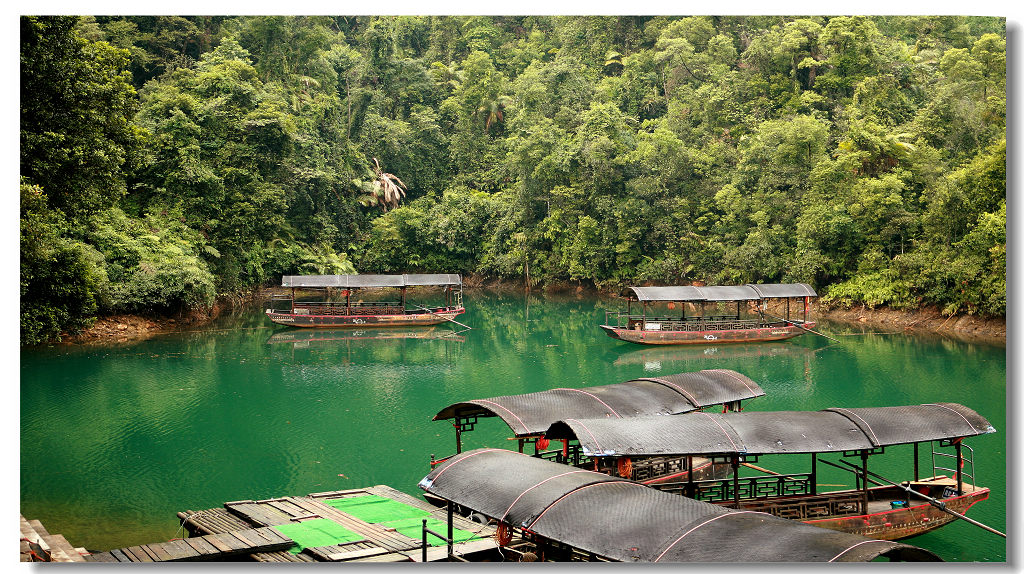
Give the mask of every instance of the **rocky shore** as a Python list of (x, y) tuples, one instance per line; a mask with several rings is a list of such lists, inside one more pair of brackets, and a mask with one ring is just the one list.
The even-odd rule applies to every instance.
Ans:
[(887, 308), (870, 309), (854, 307), (849, 309), (831, 309), (821, 310), (816, 314), (819, 318), (850, 325), (859, 325), (883, 332), (930, 333), (966, 340), (978, 340), (1006, 345), (1006, 321), (1003, 317), (987, 318), (970, 315), (943, 316), (938, 308), (927, 308), (911, 311), (894, 310)]

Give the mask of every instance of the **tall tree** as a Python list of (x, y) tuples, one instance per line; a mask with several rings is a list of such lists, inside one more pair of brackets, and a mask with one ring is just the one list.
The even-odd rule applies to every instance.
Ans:
[(110, 207), (126, 192), (126, 175), (138, 158), (143, 133), (131, 120), (139, 106), (126, 69), (128, 54), (104, 42), (91, 42), (74, 33), (76, 18), (68, 16), (22, 16), (21, 21), (21, 47), (20, 170), (23, 177), (45, 190), (49, 206), (74, 216)]

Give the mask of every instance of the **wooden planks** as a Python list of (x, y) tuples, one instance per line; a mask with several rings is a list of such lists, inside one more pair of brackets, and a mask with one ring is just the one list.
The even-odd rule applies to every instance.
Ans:
[(177, 514), (184, 528), (193, 535), (203, 535), (252, 528), (253, 524), (233, 514), (227, 508), (216, 508), (202, 511), (184, 511)]
[[(421, 560), (421, 540), (411, 538), (381, 524), (366, 522), (326, 504), (325, 500), (353, 497), (371, 494), (381, 496), (429, 512), (433, 518), (447, 521), (447, 510), (387, 486), (379, 485), (367, 488), (324, 492), (297, 497), (281, 497), (262, 500), (238, 500), (225, 503), (223, 508), (177, 513), (183, 526), (192, 536), (188, 538), (113, 550), (89, 556), (87, 561), (104, 562), (181, 562), (242, 559), (271, 563), (337, 562), (405, 562)], [(271, 527), (314, 518), (327, 519), (361, 536), (360, 540), (304, 549), (302, 553), (292, 554), (294, 542)], [(488, 537), (496, 530), (455, 514), (454, 526), (489, 538), (456, 543), (456, 554), (464, 554), (495, 548), (495, 542)], [(428, 561), (441, 561), (447, 559), (447, 547), (428, 548)]]
[(343, 552), (339, 552), (326, 555), (327, 561), (344, 561), (353, 560), (359, 558), (365, 558), (390, 553), (387, 549), (381, 548), (364, 548), (362, 549), (350, 550)]
[(109, 552), (94, 555), (92, 561), (111, 562), (160, 562), (217, 560), (227, 557), (262, 552), (272, 552), (286, 550), (294, 544), (292, 540), (268, 527), (204, 535), (200, 537), (174, 540), (113, 550)]
[(292, 521), (292, 516), (286, 512), (267, 504), (258, 503), (253, 501), (244, 501), (233, 503), (226, 503), (225, 508), (231, 513), (241, 518), (250, 523), (262, 526), (268, 526), (280, 524), (286, 524)]
[[(36, 560), (41, 559), (56, 562), (86, 562), (82, 552), (72, 546), (62, 535), (49, 533), (39, 520), (26, 520), (24, 516), (19, 515), (21, 536), (24, 541), (36, 544), (41, 551)], [(31, 545), (22, 553), (25, 561), (33, 561)]]

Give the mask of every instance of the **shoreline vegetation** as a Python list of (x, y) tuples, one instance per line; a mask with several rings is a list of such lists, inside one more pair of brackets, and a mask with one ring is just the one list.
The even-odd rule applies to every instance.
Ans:
[[(1006, 345), (1006, 322), (1004, 317), (982, 317), (971, 315), (943, 315), (939, 309), (933, 307), (914, 310), (899, 310), (886, 307), (872, 308), (857, 305), (847, 308), (834, 305), (814, 305), (812, 312), (814, 317), (841, 324), (849, 328), (851, 332), (839, 335), (877, 334), (882, 335), (902, 333), (946, 336), (965, 341)], [(52, 345), (99, 345), (132, 342), (163, 334), (196, 330), (211, 323), (223, 313), (240, 306), (245, 306), (268, 300), (271, 294), (284, 293), (286, 289), (278, 287), (266, 287), (242, 296), (220, 300), (210, 309), (176, 317), (147, 316), (122, 314), (98, 318), (92, 326), (75, 335), (63, 334), (61, 343), (48, 343)], [(568, 295), (609, 298), (609, 307), (613, 306), (613, 294), (590, 287), (562, 282), (531, 289), (531, 293), (538, 295)], [(466, 279), (466, 291), (487, 291), (501, 293), (526, 293), (525, 287), (520, 283), (473, 276)], [(816, 329), (833, 336), (820, 327)]]
[[(225, 305), (224, 298), (272, 283), (281, 275), (423, 272), (460, 273), (538, 285), (574, 284), (609, 290), (618, 285), (808, 283), (828, 302), (847, 308), (937, 309), (943, 316), (1006, 317), (1006, 19), (980, 16), (444, 16), (67, 16), (20, 16), (20, 344), (43, 344), (83, 330), (100, 317), (171, 317), (188, 325)], [(126, 318), (111, 329), (126, 332), (137, 322)], [(112, 328), (105, 318), (93, 330)]]

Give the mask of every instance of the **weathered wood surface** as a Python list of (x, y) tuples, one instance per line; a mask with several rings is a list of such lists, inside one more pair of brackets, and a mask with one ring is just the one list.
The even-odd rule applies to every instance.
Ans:
[[(317, 518), (328, 519), (361, 536), (360, 540), (306, 549), (295, 555), (285, 549), (273, 551), (254, 551), (247, 557), (258, 562), (378, 562), (419, 561), (422, 557), (422, 540), (411, 538), (381, 524), (368, 523), (326, 504), (326, 500), (375, 494), (427, 511), (434, 519), (447, 521), (447, 511), (390, 487), (381, 485), (367, 488), (321, 492), (299, 497), (282, 497), (259, 500), (238, 500), (225, 503), (223, 508), (177, 513), (184, 527), (194, 535), (208, 536), (213, 534), (246, 532), (245, 537), (250, 537), (250, 528), (262, 533), (269, 526), (294, 523)], [(491, 538), (496, 528), (471, 521), (459, 515), (454, 515), (454, 527), (479, 533), (485, 539), (456, 543), (456, 553), (461, 554), (494, 548), (495, 544)], [(428, 561), (447, 559), (447, 547), (440, 546), (428, 548)], [(220, 539), (210, 539), (214, 543)]]
[[(428, 512), (436, 520), (447, 521), (447, 511), (387, 486), (382, 485), (368, 488), (316, 493), (300, 497), (283, 497), (261, 500), (240, 500), (225, 503), (223, 508), (179, 512), (178, 516), (190, 537), (164, 542), (128, 547), (95, 554), (86, 559), (92, 562), (181, 562), (243, 559), (271, 563), (331, 562), (397, 562), (420, 561), (422, 557), (422, 540), (408, 537), (385, 525), (366, 522), (326, 504), (326, 500), (372, 494), (385, 497)], [(305, 549), (298, 554), (288, 551), (295, 543), (272, 528), (276, 525), (289, 524), (317, 518), (328, 519), (359, 535), (361, 539), (337, 544)], [(455, 544), (455, 552), (460, 555), (493, 549), (496, 545), (492, 538), (495, 528), (454, 515), (455, 528), (476, 532), (484, 538)], [(428, 547), (428, 561), (441, 561), (447, 559), (447, 546)], [(22, 529), (31, 528), (30, 521), (23, 521)]]
[(90, 557), (90, 561), (107, 562), (159, 562), (219, 560), (228, 557), (263, 552), (273, 552), (285, 550), (294, 545), (293, 541), (269, 527), (260, 527), (213, 534), (197, 537), (129, 547), (96, 554)]
[[(60, 562), (82, 562), (86, 561), (84, 556), (85, 552), (74, 547), (62, 535), (49, 533), (39, 520), (28, 520), (23, 516), (19, 515), (20, 521), (20, 533), (23, 542), (21, 556), (21, 561), (31, 562), (41, 559), (45, 561)], [(34, 556), (29, 542), (38, 546), (42, 551)]]

